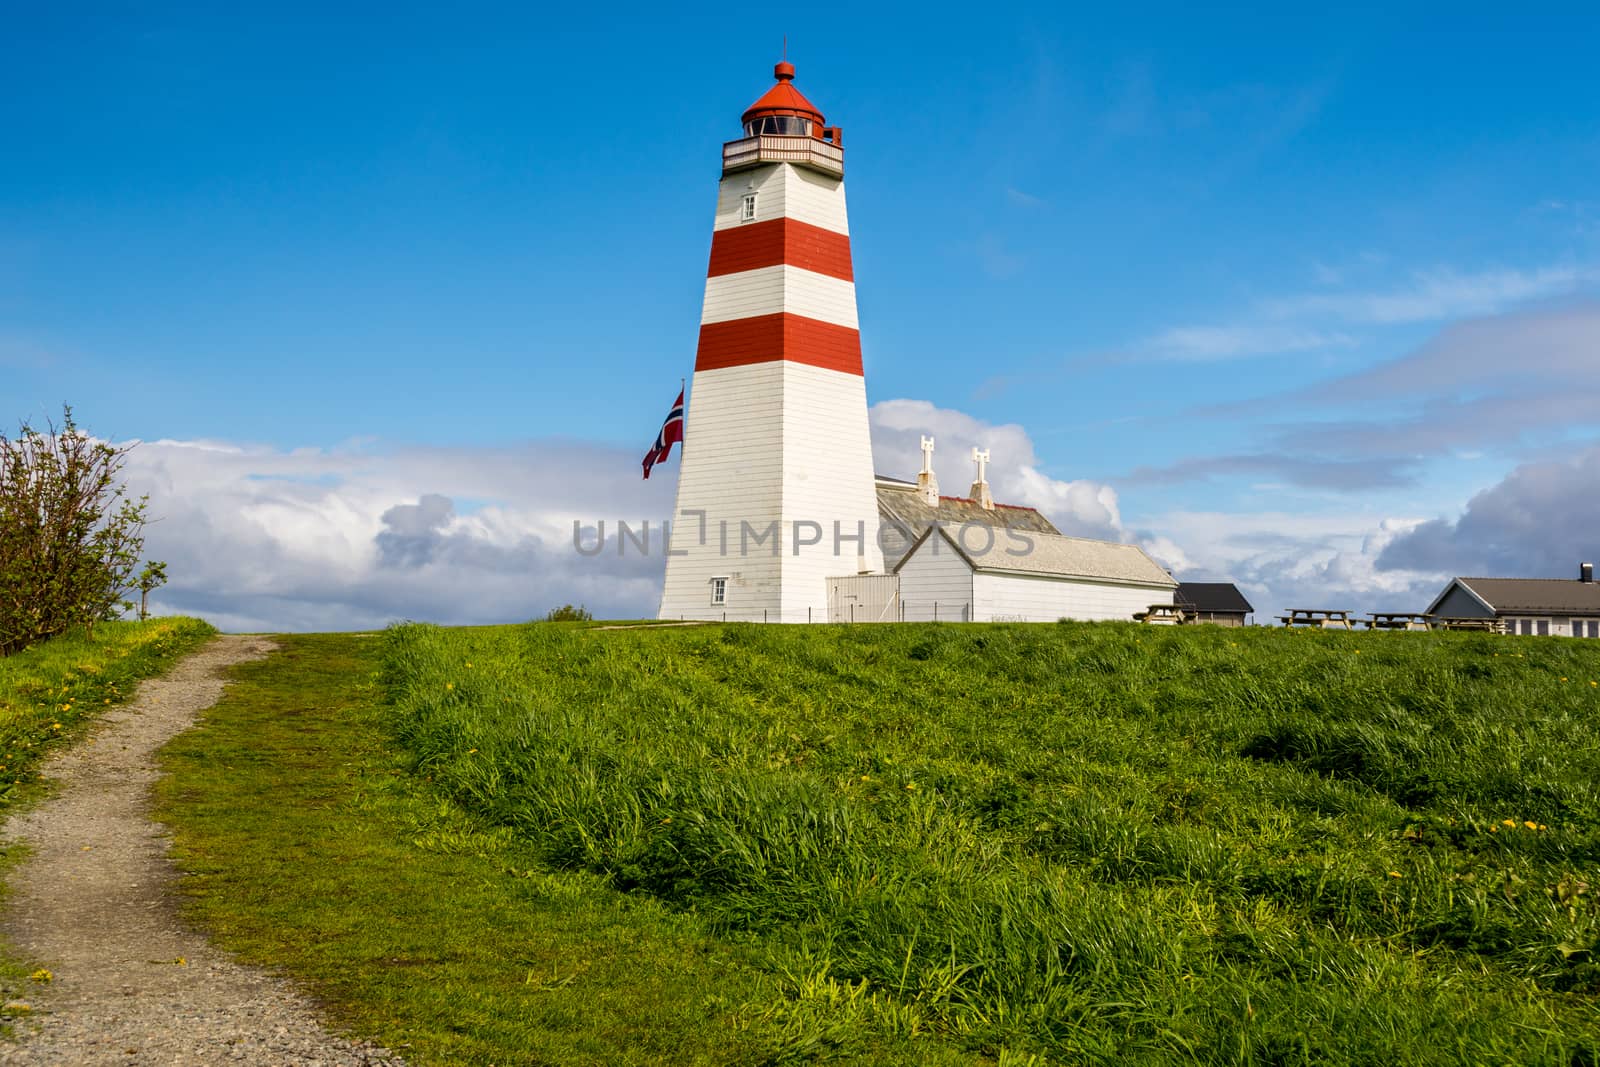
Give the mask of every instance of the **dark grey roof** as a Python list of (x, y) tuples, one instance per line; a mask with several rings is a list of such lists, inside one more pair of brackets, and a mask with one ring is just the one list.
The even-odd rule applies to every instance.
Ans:
[(1251, 613), (1254, 609), (1234, 584), (1225, 582), (1180, 582), (1174, 601), (1179, 605), (1201, 612), (1226, 613)]
[(1600, 614), (1600, 583), (1579, 581), (1574, 579), (1544, 579), (1459, 577), (1453, 580), (1465, 587), (1499, 613)]

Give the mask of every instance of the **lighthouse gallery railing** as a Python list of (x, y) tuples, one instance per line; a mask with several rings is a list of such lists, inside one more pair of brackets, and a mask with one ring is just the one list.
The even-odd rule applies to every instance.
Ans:
[(725, 143), (723, 147), (723, 172), (768, 162), (789, 162), (809, 167), (836, 176), (843, 176), (843, 148), (809, 136), (759, 135)]

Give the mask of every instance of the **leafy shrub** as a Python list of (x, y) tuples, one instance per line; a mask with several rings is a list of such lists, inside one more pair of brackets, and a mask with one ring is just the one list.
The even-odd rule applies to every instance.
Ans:
[[(118, 617), (128, 605), (122, 597), (136, 584), (134, 573), (142, 553), (146, 498), (130, 499), (119, 476), (130, 448), (94, 439), (78, 428), (67, 406), (63, 426), (37, 430), (24, 421), (15, 439), (0, 434), (0, 655), (6, 655), (80, 625), (91, 629), (96, 622)], [(164, 580), (164, 574), (147, 568), (143, 581), (148, 590)]]
[(569, 603), (559, 607), (551, 609), (545, 616), (543, 621), (550, 622), (585, 622), (592, 621), (593, 617), (591, 613), (582, 606), (575, 607)]

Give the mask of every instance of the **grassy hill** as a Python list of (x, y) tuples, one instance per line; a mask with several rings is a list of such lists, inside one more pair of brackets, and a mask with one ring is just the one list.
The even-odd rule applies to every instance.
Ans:
[(1460, 634), (1362, 634), (1076, 624), (1049, 626), (716, 627), (608, 631), (538, 624), (466, 631), (404, 625), (384, 636), (382, 673), (397, 735), (417, 773), (556, 867), (591, 872), (616, 889), (652, 897), (759, 953), (792, 983), (771, 1016), (795, 1027), (826, 1016), (836, 1046), (853, 1024), (1060, 1062), (1595, 1065), (1600, 1051), (1600, 643)]

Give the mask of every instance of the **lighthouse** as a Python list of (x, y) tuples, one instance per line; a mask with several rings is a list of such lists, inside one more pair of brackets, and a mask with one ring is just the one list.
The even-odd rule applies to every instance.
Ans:
[(711, 250), (660, 612), (660, 617), (784, 622), (826, 621), (828, 579), (883, 570), (845, 197), (842, 136), (794, 85), (794, 66), (782, 61), (775, 68), (776, 83), (742, 114), (743, 136), (724, 144)]

